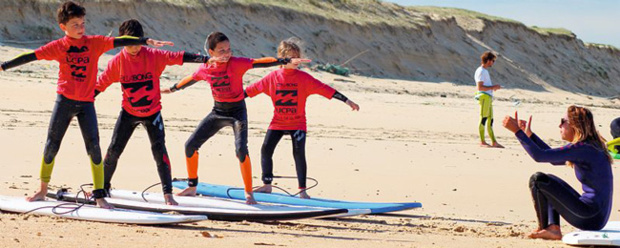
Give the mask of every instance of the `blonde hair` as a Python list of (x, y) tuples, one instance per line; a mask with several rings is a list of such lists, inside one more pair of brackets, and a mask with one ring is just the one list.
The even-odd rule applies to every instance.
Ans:
[[(614, 163), (610, 155), (607, 151), (606, 141), (600, 134), (596, 129), (593, 118), (593, 114), (588, 108), (571, 105), (567, 111), (568, 121), (569, 127), (574, 130), (574, 137), (572, 143), (585, 142), (592, 145), (599, 150), (603, 151), (606, 155), (610, 163)], [(567, 160), (567, 166), (574, 167), (573, 163)]]
[(285, 40), (281, 41), (277, 49), (277, 54), (279, 58), (301, 58), (302, 53), (301, 50), (301, 42), (298, 38), (292, 37)]

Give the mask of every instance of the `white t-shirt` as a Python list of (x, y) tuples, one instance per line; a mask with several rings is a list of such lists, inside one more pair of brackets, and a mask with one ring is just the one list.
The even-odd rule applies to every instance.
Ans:
[[(482, 81), (483, 82), (483, 86), (487, 86), (488, 87), (493, 86), (488, 70), (481, 66), (480, 65), (475, 72), (474, 79), (475, 79), (475, 83), (477, 86), (477, 83)], [(493, 96), (493, 90), (489, 90), (485, 91), (482, 92), (484, 92), (492, 96)]]

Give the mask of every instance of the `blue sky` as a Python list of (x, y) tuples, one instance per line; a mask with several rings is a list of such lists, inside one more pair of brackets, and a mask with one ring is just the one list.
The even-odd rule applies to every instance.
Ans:
[(461, 8), (512, 19), (523, 23), (528, 26), (551, 27), (561, 27), (572, 31), (580, 39), (586, 42), (594, 43), (611, 44), (620, 49), (620, 0), (383, 0), (389, 2), (394, 2), (404, 6), (414, 5), (452, 7)]

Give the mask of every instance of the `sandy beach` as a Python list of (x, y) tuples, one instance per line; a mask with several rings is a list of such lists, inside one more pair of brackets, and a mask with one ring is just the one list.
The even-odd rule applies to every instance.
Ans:
[[(309, 192), (310, 196), (348, 200), (379, 202), (419, 201), (423, 208), (401, 212), (390, 216), (362, 216), (336, 220), (305, 220), (268, 223), (211, 221), (171, 226), (144, 226), (109, 224), (68, 220), (59, 218), (0, 214), (0, 247), (127, 247), (177, 247), (191, 245), (214, 247), (437, 247), (565, 247), (561, 241), (529, 240), (524, 236), (536, 227), (535, 214), (527, 185), (529, 176), (537, 171), (552, 173), (561, 177), (580, 190), (572, 168), (536, 163), (530, 158), (510, 132), (501, 127), (501, 118), (518, 110), (523, 118), (533, 115), (533, 130), (552, 146), (562, 145), (558, 125), (567, 107), (572, 104), (590, 106), (601, 134), (610, 139), (609, 124), (619, 113), (617, 101), (556, 90), (540, 91), (507, 88), (496, 92), (497, 100), (494, 104), (496, 136), (505, 149), (479, 148), (477, 135), (478, 105), (473, 99), (474, 87), (449, 83), (422, 82), (352, 76), (346, 79), (354, 82), (335, 81), (343, 77), (307, 70), (315, 77), (339, 90), (361, 106), (360, 112), (353, 112), (341, 102), (314, 96), (307, 101), (308, 137), (307, 144), (308, 176), (318, 179), (321, 184)], [(55, 62), (37, 61), (0, 74), (0, 156), (4, 159), (0, 166), (0, 195), (23, 196), (33, 193), (38, 186), (38, 176), (44, 142), (55, 97), (57, 66)], [(163, 96), (162, 104), (173, 177), (186, 177), (183, 145), (195, 127), (211, 109), (213, 102), (208, 85), (204, 82), (182, 91)], [(113, 182), (114, 188), (140, 190), (159, 181), (145, 130), (138, 127), (120, 159)], [(224, 129), (201, 147), (199, 175), (202, 181), (241, 186), (241, 179), (235, 155), (231, 129)], [(63, 140), (50, 185), (76, 189), (80, 184), (91, 183), (90, 168), (79, 129), (75, 119)], [(253, 162), (254, 184), (260, 185), (260, 148), (273, 111), (269, 98), (264, 95), (248, 100), (250, 158)], [(102, 152), (106, 151), (121, 104), (121, 89), (116, 83), (97, 98), (96, 106), (98, 114)], [(286, 137), (278, 147), (274, 156), (275, 175), (296, 175), (289, 141)], [(162, 78), (163, 87), (170, 86), (196, 69), (196, 64), (168, 67)], [(27, 50), (3, 45), (0, 49), (0, 61), (7, 60)], [(245, 83), (254, 82), (273, 69), (255, 69), (244, 76)], [(297, 188), (295, 180), (278, 180), (276, 185), (291, 189)], [(610, 220), (620, 220), (617, 196)], [(112, 56), (103, 55), (99, 63), (101, 71)], [(567, 233), (575, 229), (563, 222), (563, 232)], [(613, 164), (613, 173), (618, 174), (618, 166)], [(513, 99), (518, 99), (522, 104), (515, 106)]]

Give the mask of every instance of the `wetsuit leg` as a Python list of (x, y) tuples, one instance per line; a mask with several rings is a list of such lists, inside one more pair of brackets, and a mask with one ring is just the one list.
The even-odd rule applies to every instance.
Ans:
[(279, 142), (284, 134), (284, 131), (278, 130), (274, 130), (268, 129), (261, 149), (261, 160), (262, 176), (262, 180), (264, 184), (271, 184), (273, 180), (273, 161), (272, 157), (276, 147)]
[(607, 223), (607, 218), (601, 209), (594, 204), (588, 204), (581, 201), (579, 193), (564, 181), (554, 175), (537, 172), (530, 179), (530, 187), (538, 219), (540, 229), (543, 229), (553, 224), (560, 225), (559, 214), (572, 225), (582, 230), (599, 230)]
[(252, 174), (251, 161), (249, 155), (247, 144), (248, 140), (248, 131), (247, 110), (244, 103), (243, 103), (241, 108), (235, 111), (233, 115), (234, 119), (233, 125), (232, 125), (234, 133), (235, 139), (236, 155), (240, 162), (240, 166), (242, 177), (244, 182), (244, 186), (245, 192), (252, 192)]
[(493, 114), (492, 97), (491, 100), (489, 102), (489, 112), (487, 126), (487, 131), (492, 142), (492, 143), (496, 143), (496, 137), (495, 139), (493, 128), (492, 128), (494, 120), (493, 118)]
[(101, 198), (105, 196), (104, 190), (104, 171), (99, 140), (98, 126), (95, 108), (93, 102), (80, 102), (81, 109), (77, 116), (81, 132), (86, 146), (87, 152), (90, 157), (94, 188), (93, 194), (95, 198)]
[(487, 122), (489, 118), (489, 112), (490, 100), (491, 100), (490, 96), (482, 94), (478, 99), (480, 107), (480, 115), (479, 130), (479, 134), (481, 142), (481, 143), (485, 142), (485, 125)]
[(138, 118), (131, 115), (124, 110), (123, 109), (120, 113), (114, 128), (112, 139), (107, 151), (104, 161), (104, 189), (109, 192), (109, 190), (111, 187), (111, 180), (116, 169), (118, 160), (125, 148), (136, 127), (139, 123)]
[(147, 118), (143, 123), (148, 133), (151, 144), (151, 148), (153, 156), (156, 162), (158, 172), (162, 186), (163, 193), (168, 194), (172, 193), (172, 187), (171, 168), (165, 144), (165, 137), (164, 124), (163, 119), (160, 112), (157, 113)]
[(234, 116), (234, 122), (232, 126), (235, 138), (236, 155), (240, 162), (244, 162), (246, 157), (248, 156), (248, 149), (247, 145), (248, 139), (248, 130), (247, 111), (245, 107), (243, 109), (236, 112)]
[(77, 115), (78, 121), (83, 138), (85, 142), (87, 152), (91, 159), (95, 164), (100, 164), (102, 159), (101, 156), (101, 151), (99, 141), (98, 125), (96, 113), (94, 103), (90, 102), (80, 102), (81, 107), (81, 111)]
[(307, 166), (306, 161), (305, 150), (306, 136), (306, 132), (302, 130), (297, 130), (295, 131), (291, 131), (291, 137), (293, 149), (293, 155), (295, 162), (299, 189), (305, 189), (306, 187)]
[(217, 133), (220, 129), (224, 127), (227, 123), (221, 121), (221, 116), (214, 110), (205, 117), (201, 122), (196, 129), (192, 134), (185, 144), (185, 151), (186, 155), (189, 184), (189, 186), (196, 186), (198, 182), (197, 169), (198, 171), (198, 155), (197, 151), (208, 139)]
[(48, 182), (50, 181), (54, 163), (54, 159), (58, 152), (63, 138), (72, 119), (77, 113), (76, 107), (73, 101), (61, 95), (58, 95), (51, 117), (46, 141), (45, 145), (40, 177), (43, 182)]

